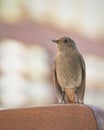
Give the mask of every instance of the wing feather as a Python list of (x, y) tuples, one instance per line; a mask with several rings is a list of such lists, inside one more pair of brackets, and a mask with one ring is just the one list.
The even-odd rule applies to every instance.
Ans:
[(60, 85), (59, 84), (58, 80), (57, 80), (56, 67), (56, 61), (54, 61), (53, 68), (53, 74), (54, 86), (56, 90), (58, 96), (59, 102), (61, 100), (62, 94), (62, 90)]
[(82, 80), (80, 86), (79, 86), (77, 91), (78, 97), (80, 102), (83, 103), (85, 90), (85, 82), (86, 74), (86, 70), (85, 63), (82, 56), (80, 54), (80, 59), (82, 71)]

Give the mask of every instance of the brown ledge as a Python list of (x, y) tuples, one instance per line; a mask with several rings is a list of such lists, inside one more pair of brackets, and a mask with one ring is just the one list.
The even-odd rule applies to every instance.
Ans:
[(98, 107), (89, 105), (90, 106), (84, 105), (74, 104), (64, 105), (60, 105), (56, 104), (58, 105), (53, 105), (49, 106), (41, 107), (23, 108), (11, 109), (0, 110), (0, 130), (104, 130), (104, 110)]

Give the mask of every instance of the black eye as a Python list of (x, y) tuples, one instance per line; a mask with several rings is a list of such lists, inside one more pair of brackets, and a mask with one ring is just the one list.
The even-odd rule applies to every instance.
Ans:
[(68, 43), (68, 40), (66, 39), (65, 38), (64, 43)]

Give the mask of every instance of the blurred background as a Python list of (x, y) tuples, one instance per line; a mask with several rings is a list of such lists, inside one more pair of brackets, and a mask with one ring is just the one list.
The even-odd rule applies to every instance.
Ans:
[(13, 107), (32, 106), (53, 104), (57, 103), (57, 97), (53, 85), (52, 67), (55, 54), (56, 54), (56, 49), (55, 44), (51, 42), (52, 39), (56, 39), (62, 36), (69, 36), (75, 41), (80, 52), (83, 56), (85, 60), (86, 64), (86, 82), (85, 103), (100, 106), (104, 108), (104, 13), (104, 0), (0, 0), (0, 107), (2, 108)]

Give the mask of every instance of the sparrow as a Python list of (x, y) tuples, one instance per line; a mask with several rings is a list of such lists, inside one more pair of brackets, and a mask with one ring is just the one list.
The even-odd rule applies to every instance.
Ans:
[(82, 56), (77, 49), (75, 42), (70, 38), (66, 36), (64, 37), (62, 37), (57, 40), (52, 40), (55, 44), (56, 42), (57, 50), (57, 51), (53, 66), (53, 74), (54, 84), (56, 91), (56, 92), (58, 96), (59, 103), (79, 103), (83, 104), (84, 102), (85, 84), (86, 71), (85, 70), (85, 64), (84, 60)]

